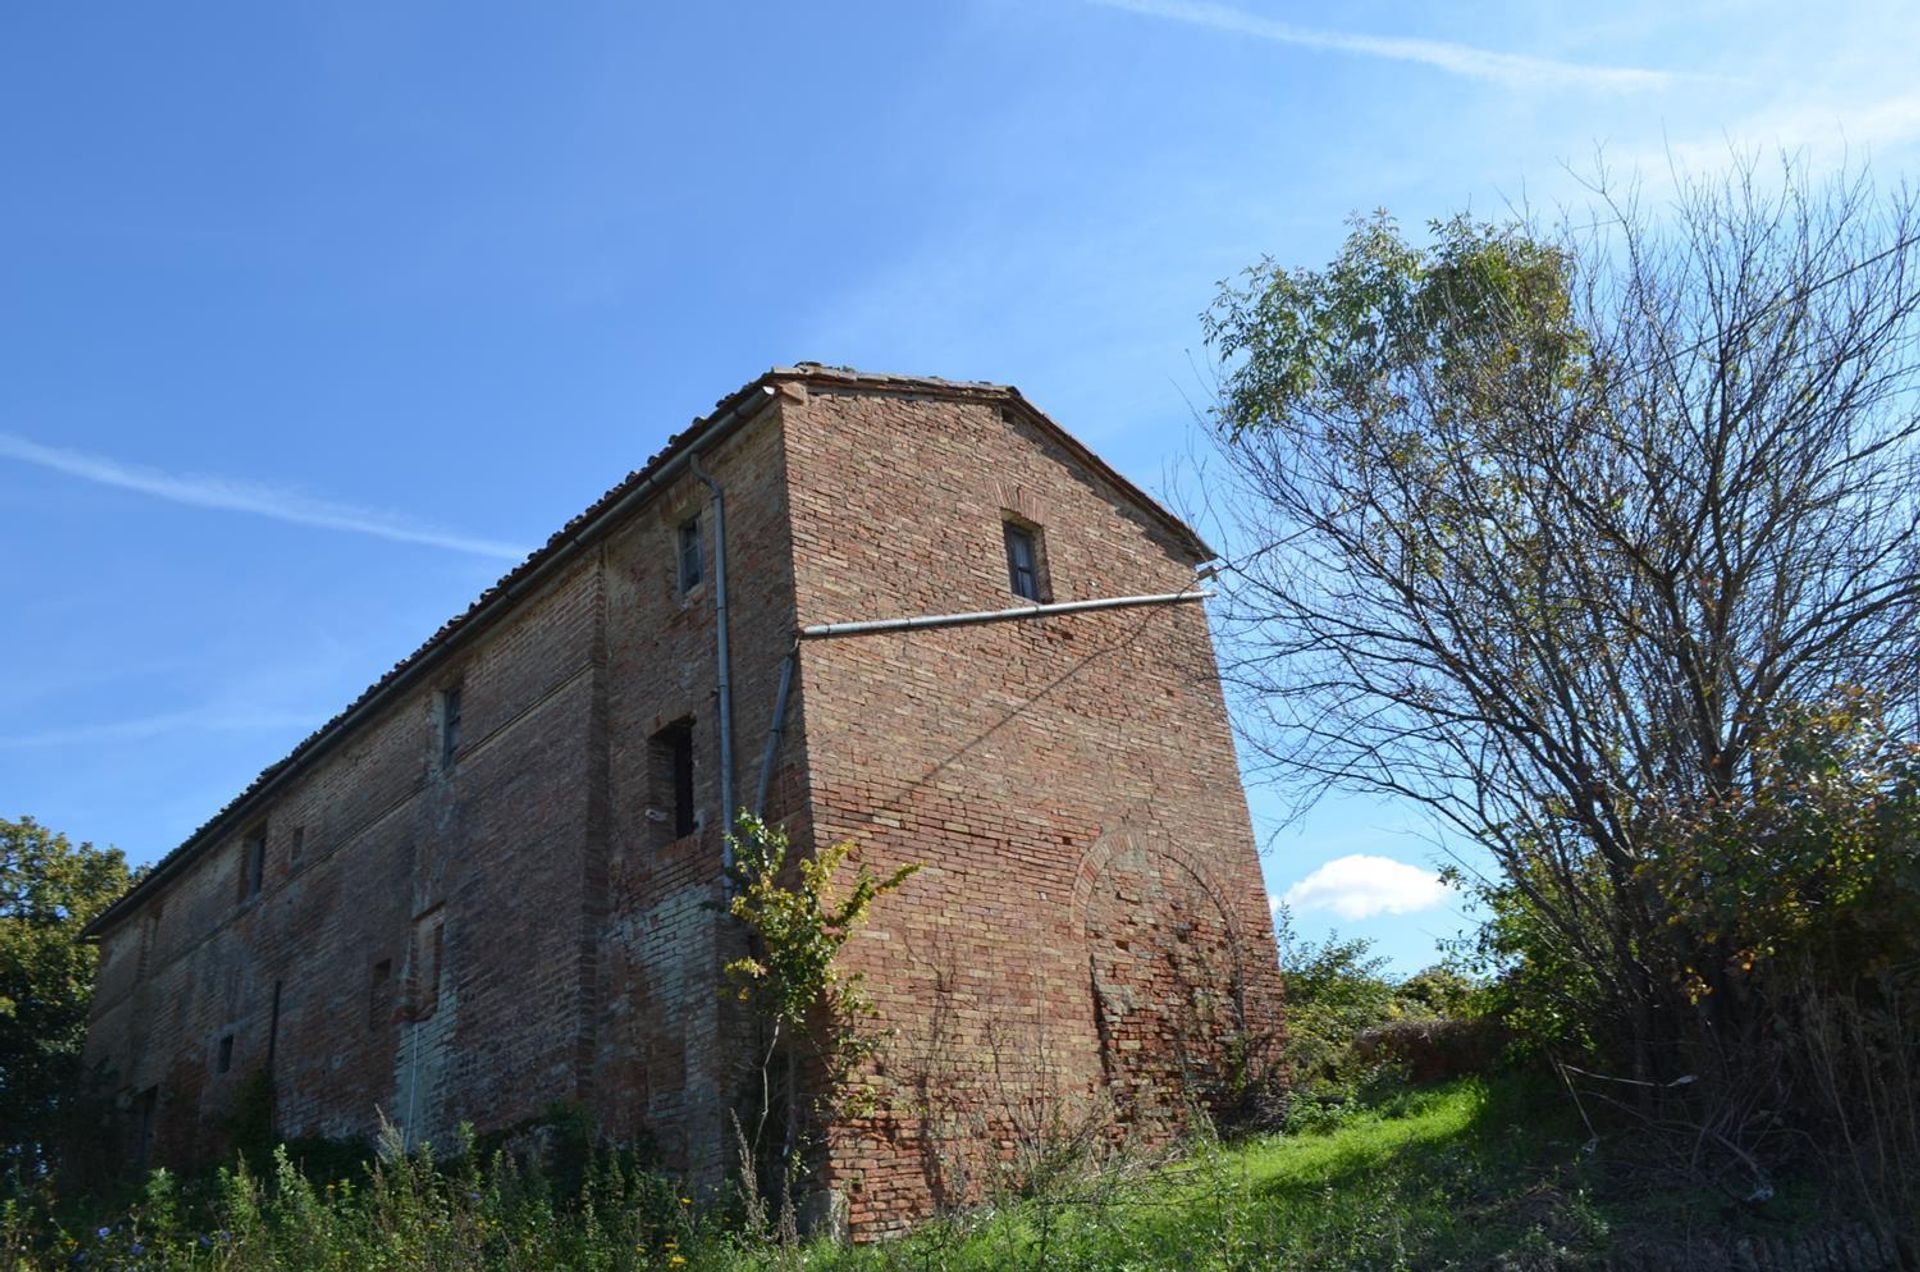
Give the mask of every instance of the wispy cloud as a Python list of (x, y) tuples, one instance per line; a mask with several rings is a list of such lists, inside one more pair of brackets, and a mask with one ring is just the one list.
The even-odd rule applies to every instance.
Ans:
[(1648, 150), (1627, 157), (1628, 168), (1656, 172), (1667, 166), (1681, 173), (1709, 173), (1725, 169), (1732, 157), (1780, 152), (1796, 156), (1820, 169), (1862, 165), (1920, 141), (1920, 93), (1898, 92), (1874, 100), (1850, 100), (1831, 93), (1817, 99), (1810, 95), (1787, 106), (1766, 108), (1728, 126), (1719, 132), (1667, 143), (1662, 153)]
[(188, 506), (256, 515), (294, 524), (349, 532), (515, 562), (526, 556), (526, 549), (512, 544), (470, 537), (415, 523), (394, 514), (316, 498), (287, 488), (217, 476), (171, 473), (68, 449), (44, 445), (16, 435), (0, 432), (0, 458), (17, 460), (97, 484), (133, 491)]
[(1599, 66), (1493, 51), (1460, 44), (1418, 38), (1363, 35), (1303, 27), (1202, 0), (1088, 0), (1093, 4), (1294, 46), (1347, 53), (1425, 65), (1454, 74), (1515, 87), (1591, 88), (1613, 91), (1643, 91), (1665, 88), (1676, 78), (1669, 72), (1640, 68)]
[(1278, 900), (1299, 912), (1323, 910), (1354, 921), (1380, 914), (1406, 914), (1434, 908), (1447, 902), (1453, 894), (1437, 873), (1417, 866), (1376, 855), (1354, 854), (1328, 861), (1291, 886)]
[(120, 720), (73, 726), (12, 735), (0, 735), (0, 750), (26, 750), (119, 742), (137, 742), (171, 734), (289, 729), (315, 726), (325, 715), (311, 712), (237, 711), (216, 707), (205, 707)]

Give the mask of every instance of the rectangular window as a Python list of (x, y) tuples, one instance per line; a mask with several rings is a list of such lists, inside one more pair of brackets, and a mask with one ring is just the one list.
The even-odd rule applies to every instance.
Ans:
[(233, 1057), (234, 1041), (234, 1036), (230, 1034), (222, 1037), (219, 1044), (217, 1066), (217, 1073), (226, 1074), (231, 1070)]
[(304, 826), (297, 826), (292, 830), (289, 848), (289, 858), (292, 865), (297, 866), (303, 861), (304, 851), (305, 830)]
[(374, 963), (371, 968), (368, 999), (368, 1030), (378, 1030), (390, 1020), (392, 1012), (392, 960), (384, 959)]
[(1043, 600), (1035, 531), (1009, 521), (1004, 523), (1005, 544), (1011, 590), (1017, 595), (1035, 602)]
[(440, 767), (444, 770), (453, 768), (461, 742), (462, 706), (462, 682), (456, 681), (439, 692), (438, 698), (438, 727), (440, 747)]
[(243, 902), (258, 897), (263, 890), (266, 856), (268, 826), (264, 822), (248, 832), (243, 838), (239, 900)]
[(135, 1131), (132, 1157), (135, 1170), (144, 1172), (149, 1164), (154, 1143), (157, 1119), (158, 1087), (153, 1086), (140, 1093), (135, 1102)]
[(650, 818), (667, 832), (660, 837), (668, 842), (692, 833), (696, 829), (693, 728), (691, 720), (681, 720), (655, 734), (650, 747), (651, 784), (652, 790)]
[(682, 595), (690, 592), (701, 583), (703, 576), (703, 552), (700, 518), (697, 512), (679, 525), (677, 535), (678, 588)]
[(442, 977), (444, 942), (444, 916), (439, 906), (414, 919), (410, 954), (409, 1019), (415, 1021), (427, 1020), (437, 1012)]

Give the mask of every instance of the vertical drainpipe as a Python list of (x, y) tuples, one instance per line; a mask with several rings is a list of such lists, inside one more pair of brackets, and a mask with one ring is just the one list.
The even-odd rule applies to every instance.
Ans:
[(752, 811), (756, 817), (765, 817), (773, 769), (784, 730), (789, 697), (799, 651), (799, 640), (797, 634), (782, 664), (773, 713), (764, 752)]
[(721, 486), (701, 465), (699, 453), (689, 455), (691, 473), (707, 487), (711, 494), (714, 554), (714, 590), (717, 668), (717, 702), (723, 847), (723, 870), (730, 873), (733, 863), (733, 851), (730, 835), (735, 814), (733, 781), (734, 777), (731, 701), (724, 496)]

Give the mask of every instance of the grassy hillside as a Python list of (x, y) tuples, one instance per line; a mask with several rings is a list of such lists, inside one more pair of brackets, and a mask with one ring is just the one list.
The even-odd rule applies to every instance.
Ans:
[(575, 1202), (559, 1202), (562, 1187), (506, 1166), (429, 1169), (402, 1159), (348, 1182), (315, 1187), (285, 1163), (268, 1179), (230, 1172), (199, 1190), (177, 1188), (162, 1174), (143, 1199), (109, 1216), (59, 1226), (12, 1203), (0, 1208), (0, 1269), (53, 1268), (335, 1269), (352, 1272), (383, 1268), (688, 1269), (877, 1272), (883, 1269), (1458, 1269), (1700, 1268), (1756, 1265), (1731, 1259), (1732, 1240), (1772, 1242), (1778, 1253), (1756, 1266), (1801, 1269), (1892, 1266), (1853, 1255), (1833, 1263), (1825, 1252), (1842, 1232), (1822, 1227), (1799, 1254), (1790, 1248), (1816, 1219), (1812, 1206), (1779, 1197), (1761, 1218), (1633, 1167), (1625, 1143), (1595, 1154), (1563, 1092), (1530, 1078), (1500, 1077), (1405, 1091), (1380, 1106), (1357, 1109), (1321, 1132), (1197, 1146), (1164, 1162), (1093, 1173), (1053, 1191), (930, 1223), (905, 1240), (853, 1249), (817, 1243), (786, 1251), (743, 1239), (735, 1219), (699, 1209), (660, 1178), (608, 1165), (589, 1167)]
[(907, 1240), (884, 1248), (818, 1253), (807, 1266), (833, 1269), (1063, 1267), (1098, 1268), (1394, 1268), (1577, 1266), (1607, 1245), (1608, 1221), (1585, 1197), (1572, 1164), (1580, 1157), (1577, 1123), (1569, 1124), (1547, 1094), (1527, 1083), (1466, 1081), (1404, 1095), (1385, 1106), (1356, 1113), (1328, 1132), (1204, 1148), (1170, 1167), (1104, 1176), (1061, 1194), (931, 1226)]

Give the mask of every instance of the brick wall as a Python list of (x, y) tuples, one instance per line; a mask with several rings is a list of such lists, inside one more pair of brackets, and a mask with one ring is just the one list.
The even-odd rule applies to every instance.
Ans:
[[(157, 1151), (161, 1160), (196, 1160), (222, 1151), (221, 1123), (247, 1079), (275, 1052), (276, 1123), (281, 1135), (369, 1136), (382, 1113), (417, 1137), (446, 1142), (461, 1118), (499, 1126), (570, 1093), (573, 1057), (567, 1044), (579, 1016), (578, 931), (550, 916), (579, 913), (588, 827), (590, 734), (579, 727), (594, 692), (602, 572), (589, 562), (547, 587), (419, 691), (390, 707), (282, 790), (265, 811), (216, 844), (103, 940), (107, 957), (89, 1037), (89, 1058), (106, 1063), (127, 1093), (158, 1087)], [(462, 689), (462, 744), (450, 767), (440, 763), (435, 693), (457, 677)], [(263, 886), (250, 896), (244, 840), (263, 821), (267, 832)], [(232, 1037), (229, 1071), (219, 1072), (221, 1039)]]
[[(610, 846), (597, 980), (594, 1112), (615, 1139), (650, 1136), (666, 1164), (711, 1185), (731, 1160), (724, 1115), (737, 1095), (742, 1057), (736, 1022), (723, 1016), (718, 969), (736, 951), (718, 914), (722, 862), (711, 558), (704, 583), (690, 596), (677, 593), (674, 530), (694, 510), (710, 517), (706, 488), (686, 475), (608, 543), (609, 610)], [(791, 640), (792, 552), (785, 511), (784, 433), (777, 404), (708, 459), (706, 466), (726, 491), (736, 806), (751, 802), (781, 663)], [(702, 824), (692, 835), (673, 840), (658, 819), (662, 793), (650, 776), (649, 746), (664, 726), (691, 719), (696, 748), (695, 791)], [(773, 816), (791, 810), (791, 777), (775, 788)]]
[[(721, 1170), (722, 1105), (734, 1085), (718, 1021), (716, 912), (721, 857), (713, 633), (711, 524), (705, 530), (704, 583), (683, 596), (676, 571), (679, 522), (708, 509), (706, 489), (684, 475), (499, 621), (441, 660), (424, 682), (349, 733), (102, 936), (104, 956), (89, 1037), (89, 1059), (108, 1068), (127, 1105), (130, 1141), (140, 1138), (141, 1094), (154, 1089), (153, 1160), (187, 1163), (220, 1155), (235, 1099), (274, 1049), (275, 1127), (281, 1136), (369, 1137), (384, 1114), (413, 1139), (448, 1143), (462, 1120), (487, 1132), (539, 1115), (555, 1101), (582, 1102), (614, 1137), (655, 1141), (669, 1164), (713, 1181)], [(741, 772), (757, 757), (792, 604), (778, 412), (770, 409), (717, 447), (706, 463), (729, 490)], [(676, 840), (647, 815), (662, 802), (648, 749), (663, 724), (691, 722), (699, 828)], [(461, 692), (460, 744), (451, 766), (442, 762), (438, 696), (456, 682)], [(247, 835), (265, 820), (267, 870), (257, 897), (244, 877)], [(220, 1072), (221, 1040), (230, 1036), (229, 1069)]]
[[(719, 915), (721, 839), (710, 505), (706, 488), (684, 470), (495, 622), (436, 652), (418, 682), (340, 737), (106, 931), (88, 1055), (115, 1072), (135, 1141), (149, 1123), (154, 1159), (186, 1163), (223, 1150), (221, 1123), (272, 1048), (278, 1134), (367, 1137), (383, 1114), (413, 1138), (447, 1142), (459, 1121), (497, 1130), (566, 1100), (582, 1104), (611, 1139), (651, 1141), (666, 1166), (713, 1185), (729, 1164), (726, 1112), (744, 1102), (751, 1077), (747, 1024), (719, 993), (720, 966), (742, 949), (739, 931)], [(896, 1036), (874, 1074), (882, 1098), (876, 1116), (833, 1129), (823, 1166), (863, 1236), (892, 1230), (934, 1206), (968, 1200), (1021, 1145), (1075, 1123), (1154, 1142), (1177, 1130), (1191, 1098), (1223, 1098), (1231, 1039), (1252, 1039), (1256, 1060), (1277, 1040), (1279, 999), (1271, 929), (1201, 606), (1182, 604), (977, 627), (805, 642), (767, 809), (801, 844), (852, 837), (870, 865), (924, 864), (848, 949)], [(737, 805), (752, 803), (780, 671), (798, 624), (1011, 606), (1003, 520), (1036, 531), (1051, 601), (1180, 591), (1194, 582), (1191, 540), (1139, 504), (1003, 390), (890, 391), (806, 372), (771, 378), (772, 403), (702, 457), (726, 490)], [(694, 829), (673, 824), (673, 730), (691, 738)], [(680, 587), (677, 532), (696, 512), (705, 520), (702, 583)], [(459, 747), (445, 764), (441, 695), (459, 685)], [(247, 836), (266, 827), (265, 876), (253, 891)]]
[[(895, 1036), (880, 1068), (881, 1112), (836, 1134), (828, 1165), (832, 1185), (846, 1192), (855, 1232), (882, 1233), (932, 1206), (975, 1197), (997, 1165), (1044, 1137), (1114, 1117), (1136, 1138), (1162, 1140), (1182, 1122), (1185, 1094), (1224, 1098), (1230, 1037), (1244, 1033), (1267, 1058), (1279, 1036), (1279, 990), (1271, 924), (1201, 607), (1187, 604), (806, 643), (800, 668), (811, 815), (819, 842), (850, 838), (876, 870), (914, 861), (925, 866), (848, 947)], [(965, 397), (853, 394), (818, 387), (788, 421), (798, 609), (803, 624), (1008, 607), (1021, 601), (1010, 593), (1002, 521), (1010, 515), (1040, 531), (1051, 601), (1182, 591), (1193, 584), (1194, 557), (1174, 534), (1083, 464), (1019, 408)]]

